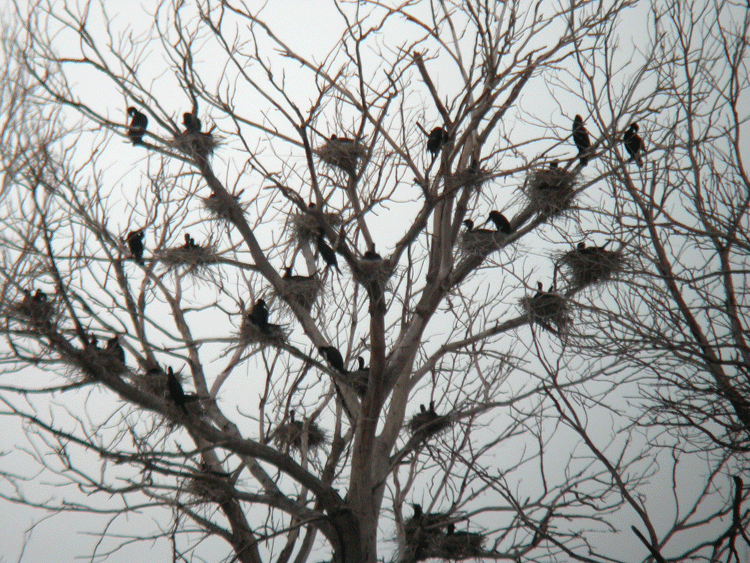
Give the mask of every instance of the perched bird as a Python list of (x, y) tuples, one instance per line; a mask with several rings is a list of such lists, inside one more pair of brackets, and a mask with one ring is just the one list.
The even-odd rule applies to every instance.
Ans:
[(572, 132), (573, 140), (579, 152), (580, 164), (583, 168), (588, 162), (588, 154), (591, 144), (588, 132), (583, 123), (583, 119), (580, 115), (576, 115), (573, 122)]
[(201, 123), (199, 119), (192, 113), (187, 112), (183, 114), (183, 124), (185, 127), (185, 133), (199, 133), (201, 129)]
[(143, 242), (145, 234), (142, 228), (138, 230), (129, 232), (126, 237), (126, 242), (131, 253), (131, 257), (139, 264), (143, 265), (143, 256), (145, 248)]
[(357, 356), (358, 368), (350, 373), (350, 379), (349, 384), (355, 391), (360, 398), (364, 397), (367, 391), (370, 372), (370, 367), (365, 365), (365, 359), (361, 356)]
[(317, 240), (317, 247), (319, 253), (328, 266), (333, 266), (340, 274), (341, 272), (339, 268), (335, 252), (325, 241), (325, 233), (322, 229), (319, 233)]
[(363, 256), (364, 260), (382, 260), (382, 258), (375, 250), (375, 245), (373, 244), (371, 249), (365, 252)]
[(185, 414), (188, 414), (185, 404), (186, 404), (186, 400), (184, 391), (182, 385), (174, 372), (172, 367), (168, 366), (167, 383), (169, 395), (172, 401), (183, 410)]
[(450, 139), (446, 131), (441, 127), (436, 127), (428, 134), (427, 151), (431, 153), (434, 160), (442, 148)]
[(538, 290), (534, 296), (534, 298), (539, 298), (543, 296), (547, 292), (544, 292), (543, 287), (543, 283), (539, 281), (538, 283), (537, 281), (537, 286)]
[(329, 346), (322, 346), (318, 348), (320, 353), (335, 370), (343, 374), (347, 374), (347, 370), (345, 368), (343, 358), (340, 353), (335, 347)]
[(191, 237), (189, 233), (185, 233), (184, 238), (185, 243), (182, 248), (188, 249), (192, 249), (197, 248), (197, 246), (194, 239)]
[(262, 299), (258, 299), (254, 305), (248, 317), (251, 323), (255, 325), (262, 332), (266, 332), (269, 327), (269, 314), (266, 302)]
[(106, 349), (111, 357), (117, 360), (124, 365), (125, 363), (125, 354), (124, 350), (121, 345), (119, 339), (119, 334), (107, 340)]
[(494, 223), (497, 232), (500, 232), (504, 234), (513, 234), (513, 229), (510, 223), (506, 217), (501, 213), (493, 209), (489, 214), (487, 222), (485, 224), (490, 222)]
[(488, 230), (490, 229), (475, 228), (474, 223), (471, 219), (467, 219), (462, 222), (466, 227), (468, 232), (475, 233), (483, 233), (488, 235), (493, 233), (494, 231)]
[(148, 120), (147, 116), (132, 106), (127, 109), (127, 113), (131, 118), (127, 134), (133, 145), (146, 145), (143, 141), (143, 137), (146, 131), (148, 124)]
[(315, 274), (308, 276), (296, 275), (292, 274), (292, 266), (288, 267), (285, 267), (284, 272), (282, 279), (289, 280), (289, 281), (298, 282), (311, 280), (315, 278)]
[(643, 149), (643, 142), (640, 136), (637, 134), (639, 127), (637, 123), (633, 123), (624, 133), (622, 141), (630, 157), (628, 162), (636, 162), (639, 168), (643, 165), (640, 153)]

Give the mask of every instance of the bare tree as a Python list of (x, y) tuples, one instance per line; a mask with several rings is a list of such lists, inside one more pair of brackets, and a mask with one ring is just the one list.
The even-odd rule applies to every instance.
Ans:
[[(745, 469), (747, 371), (744, 338), (745, 209), (750, 196), (741, 157), (747, 23), (730, 23), (736, 6), (709, 3), (686, 11), (677, 1), (651, 7), (652, 42), (636, 52), (623, 52), (627, 18), (636, 1), (576, 2), (563, 6), (514, 2), (406, 2), (389, 8), (364, 0), (293, 14), (231, 2), (161, 1), (147, 22), (142, 14), (110, 14), (104, 2), (77, 10), (43, 1), (14, 10), (24, 34), (8, 38), (4, 96), (3, 328), (2, 414), (23, 422), (32, 468), (3, 462), (3, 497), (56, 512), (81, 511), (100, 514), (105, 522), (91, 556), (110, 556), (139, 542), (166, 542), (175, 560), (271, 561), (412, 562), (436, 559), (624, 561), (739, 558), (735, 540), (746, 537), (743, 485), (729, 478)], [(41, 470), (78, 489), (38, 503), (25, 494), (23, 482)], [(326, 25), (320, 45), (304, 47), (287, 18), (299, 25)], [(150, 513), (157, 527), (121, 531), (120, 519)], [(705, 476), (686, 500), (682, 472), (699, 464)], [(711, 457), (696, 456), (696, 431), (710, 436), (717, 447)], [(688, 421), (692, 432), (662, 435), (673, 421)], [(613, 549), (612, 533), (626, 529), (628, 550)], [(682, 252), (695, 243), (699, 256)], [(627, 404), (639, 392), (643, 404)]]

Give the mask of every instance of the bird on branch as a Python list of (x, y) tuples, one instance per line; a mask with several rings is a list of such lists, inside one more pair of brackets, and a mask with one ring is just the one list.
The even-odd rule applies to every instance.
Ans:
[(127, 109), (127, 113), (131, 118), (127, 134), (133, 145), (139, 145), (144, 146), (143, 137), (146, 131), (148, 124), (148, 120), (147, 116), (132, 106)]

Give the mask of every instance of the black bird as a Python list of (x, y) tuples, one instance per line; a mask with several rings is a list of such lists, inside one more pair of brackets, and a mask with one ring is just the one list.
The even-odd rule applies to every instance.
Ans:
[(467, 219), (462, 222), (466, 227), (468, 232), (477, 233), (491, 234), (495, 231), (488, 230), (490, 229), (475, 228), (472, 219)]
[(143, 141), (143, 137), (146, 131), (148, 123), (148, 119), (147, 116), (132, 106), (127, 109), (127, 113), (131, 118), (131, 120), (127, 134), (133, 145), (146, 145)]
[(591, 144), (588, 132), (583, 123), (583, 119), (580, 115), (576, 115), (573, 122), (572, 133), (574, 142), (579, 151), (580, 163), (582, 167), (587, 165), (588, 161), (588, 154)]
[(258, 299), (248, 315), (249, 320), (262, 332), (266, 332), (269, 327), (269, 314), (266, 302), (262, 299)]
[(340, 353), (335, 347), (329, 346), (322, 346), (318, 348), (320, 353), (335, 370), (343, 374), (347, 374), (344, 364), (344, 360)]
[(184, 237), (185, 243), (182, 248), (188, 249), (192, 249), (197, 248), (197, 246), (194, 239), (188, 234), (190, 233), (185, 233)]
[(170, 365), (168, 368), (167, 378), (168, 390), (171, 400), (187, 414), (188, 412), (185, 405), (186, 401), (185, 394), (182, 385), (174, 372), (172, 367)]
[(364, 260), (382, 260), (382, 258), (375, 250), (375, 245), (373, 244), (371, 249), (365, 252), (363, 256)]
[(125, 354), (124, 350), (121, 345), (119, 339), (119, 334), (107, 340), (106, 349), (111, 357), (117, 360), (124, 365), (125, 363)]
[(328, 266), (332, 266), (340, 273), (341, 273), (334, 250), (325, 242), (325, 232), (321, 230), (319, 233), (317, 240), (317, 247), (319, 253)]
[(143, 256), (145, 248), (143, 241), (145, 235), (142, 228), (138, 230), (129, 232), (126, 237), (126, 242), (131, 253), (131, 257), (139, 264), (143, 265)]
[(496, 228), (496, 231), (505, 234), (513, 234), (513, 229), (510, 223), (506, 217), (501, 213), (495, 210), (494, 210), (489, 213), (488, 219), (486, 223), (493, 222)]
[(183, 114), (183, 124), (186, 128), (185, 133), (199, 133), (201, 129), (201, 123), (199, 119), (191, 113), (187, 112)]
[(446, 131), (441, 127), (436, 127), (428, 134), (427, 151), (431, 153), (434, 160), (442, 148), (449, 141), (449, 137)]
[(547, 292), (544, 292), (543, 287), (543, 283), (539, 281), (538, 283), (537, 281), (537, 286), (538, 290), (534, 296), (534, 298), (539, 298), (543, 296)]
[(370, 367), (365, 365), (365, 359), (361, 356), (357, 356), (358, 368), (350, 373), (350, 386), (353, 387), (359, 397), (362, 398), (366, 394), (368, 386), (370, 371)]
[(637, 123), (633, 123), (624, 133), (622, 141), (630, 157), (628, 162), (636, 162), (639, 168), (643, 165), (641, 157), (639, 153), (643, 150), (643, 142), (640, 136), (637, 134), (639, 127)]

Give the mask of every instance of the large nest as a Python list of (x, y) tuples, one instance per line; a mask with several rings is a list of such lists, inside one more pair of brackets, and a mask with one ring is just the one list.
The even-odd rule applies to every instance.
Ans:
[[(321, 228), (316, 217), (312, 213), (299, 212), (292, 214), (289, 218), (289, 224), (292, 235), (295, 238), (301, 243), (307, 243), (314, 242), (318, 237)], [(326, 222), (333, 230), (337, 230), (341, 226), (343, 222), (340, 215), (336, 213), (324, 213), (323, 215)]]
[(578, 247), (560, 256), (560, 263), (567, 268), (572, 287), (582, 287), (587, 285), (600, 283), (608, 281), (622, 271), (625, 262), (621, 250), (611, 251), (601, 247), (585, 247), (582, 242)]
[(320, 159), (327, 164), (338, 168), (352, 175), (356, 174), (359, 159), (364, 158), (367, 154), (367, 150), (365, 146), (354, 140), (333, 136), (316, 151)]
[(14, 302), (9, 305), (9, 316), (14, 317), (25, 322), (32, 328), (36, 329), (49, 328), (53, 323), (56, 312), (56, 307), (54, 301), (41, 290), (37, 290), (32, 294), (30, 291), (24, 290), (24, 297), (19, 301)]
[(219, 145), (218, 139), (210, 133), (199, 132), (195, 131), (184, 131), (176, 136), (169, 144), (179, 151), (189, 155), (193, 157), (198, 156), (205, 158), (213, 154)]
[(415, 506), (415, 515), (404, 523), (404, 531), (406, 550), (406, 556), (403, 561), (408, 562), (422, 561), (434, 557), (438, 557), (445, 537), (445, 533), (450, 517), (448, 513), (437, 513), (421, 514), (421, 507)]
[[(202, 197), (201, 199), (205, 208), (214, 218), (221, 219), (227, 219), (231, 217), (232, 211), (231, 207), (225, 204), (222, 199), (213, 194), (208, 197)], [(237, 205), (239, 205), (243, 212), (248, 204), (243, 204), (240, 200), (240, 196), (244, 190), (242, 190), (236, 194), (232, 194), (232, 197)]]
[(570, 208), (575, 198), (576, 193), (575, 189), (576, 177), (574, 173), (558, 167), (552, 167), (533, 170), (525, 184), (524, 191), (530, 204), (534, 208), (542, 215), (546, 217), (552, 217), (561, 214)]
[(460, 236), (458, 247), (461, 253), (466, 256), (484, 256), (502, 247), (508, 235), (498, 231), (472, 231), (464, 230)]
[(567, 299), (560, 295), (554, 292), (545, 292), (540, 290), (534, 296), (526, 296), (521, 299), (521, 304), (528, 316), (531, 322), (535, 322), (548, 330), (555, 331), (551, 325), (555, 325), (558, 331), (564, 330), (571, 322), (568, 312), (569, 307)]
[[(327, 441), (326, 435), (314, 421), (303, 422), (292, 419), (291, 420), (278, 426), (275, 431), (274, 441), (278, 447), (285, 447), (302, 451), (303, 447), (303, 438), (307, 437), (307, 445), (309, 450), (314, 450), (324, 445)], [(305, 432), (305, 426), (307, 426), (307, 432)]]
[(209, 244), (203, 246), (188, 243), (178, 247), (167, 249), (160, 253), (158, 258), (167, 269), (177, 271), (183, 271), (190, 274), (198, 275), (204, 272), (208, 266), (215, 264), (218, 260), (215, 245)]
[(453, 176), (452, 183), (456, 188), (463, 187), (474, 190), (481, 188), (482, 185), (493, 178), (493, 174), (490, 170), (469, 168), (457, 173)]
[(359, 261), (360, 271), (359, 281), (366, 287), (374, 286), (372, 288), (381, 293), (387, 289), (389, 280), (393, 273), (393, 269), (389, 267), (389, 262), (381, 259), (364, 259)]
[[(153, 368), (145, 372), (143, 376), (137, 377), (136, 382), (137, 386), (144, 391), (155, 395), (163, 399), (167, 399), (169, 395), (168, 388), (168, 377), (166, 372), (158, 368)], [(175, 375), (179, 378), (179, 373)]]
[(481, 534), (468, 532), (454, 532), (451, 525), (447, 534), (441, 538), (442, 540), (437, 549), (437, 557), (452, 560), (457, 560), (475, 557), (479, 557), (484, 554), (483, 547), (486, 538)]
[(244, 346), (252, 344), (273, 345), (280, 345), (286, 343), (286, 333), (281, 325), (269, 323), (262, 327), (255, 324), (251, 319), (249, 313), (244, 315), (238, 337), (240, 344)]
[(424, 405), (420, 405), (420, 412), (414, 415), (408, 423), (409, 430), (414, 437), (424, 440), (445, 430), (451, 425), (451, 417), (447, 415), (440, 416), (435, 412), (434, 403), (431, 402), (429, 409), (425, 409)]
[(283, 278), (283, 296), (289, 300), (296, 302), (302, 307), (307, 310), (311, 310), (323, 287), (322, 280), (317, 276), (304, 277), (302, 276), (293, 276), (290, 278)]

